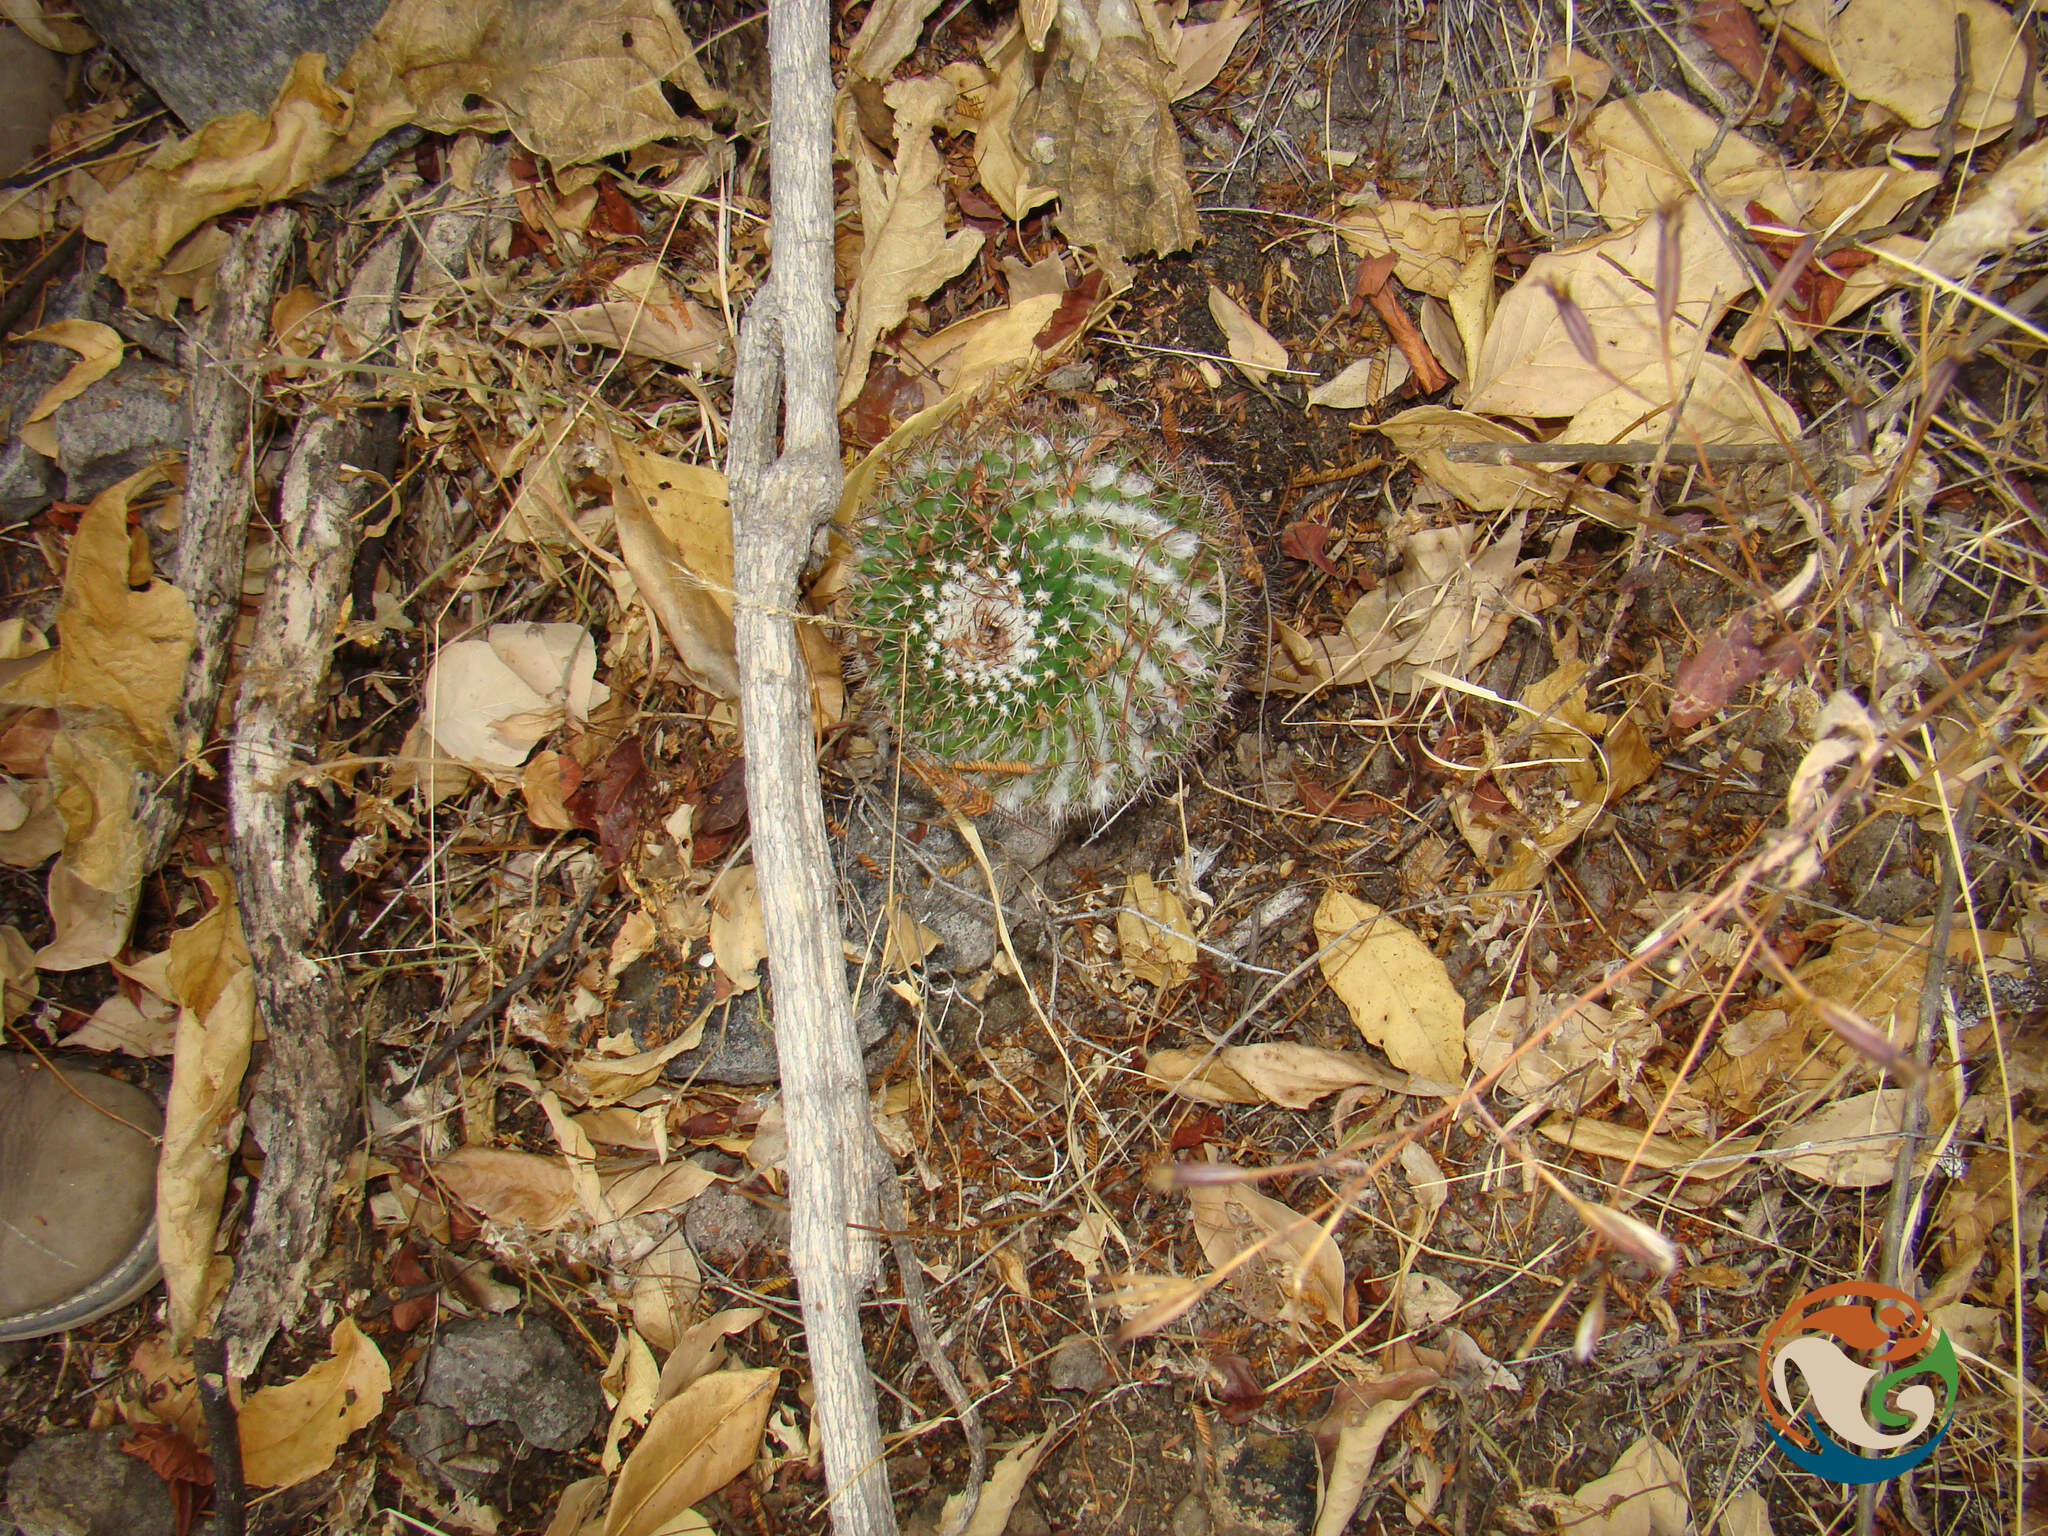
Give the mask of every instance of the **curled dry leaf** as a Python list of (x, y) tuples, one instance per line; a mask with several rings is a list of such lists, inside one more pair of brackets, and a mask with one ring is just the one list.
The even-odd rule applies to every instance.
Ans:
[[(973, 1518), (959, 1536), (1002, 1536), (1009, 1526), (1011, 1516), (1051, 1438), (1046, 1433), (1026, 1438), (1006, 1450), (989, 1472), (980, 1491)], [(955, 1493), (946, 1499), (939, 1524), (940, 1530), (953, 1531), (963, 1495)]]
[[(1518, 1098), (1532, 1098), (1568, 1080), (1571, 1100), (1586, 1103), (1617, 1083), (1634, 1082), (1645, 1055), (1661, 1038), (1654, 1024), (1637, 1010), (1628, 1008), (1619, 1018), (1605, 1006), (1561, 995), (1511, 998), (1479, 1015), (1467, 1029), (1467, 1044), (1475, 1069), (1487, 1075), (1502, 1071), (1497, 1081), (1501, 1090)], [(1500, 1071), (1523, 1043), (1540, 1033), (1544, 1038)], [(1569, 1010), (1569, 1015), (1553, 1027), (1551, 1022)]]
[(116, 368), (124, 356), (125, 344), (119, 333), (103, 323), (76, 319), (61, 320), (14, 338), (18, 342), (42, 342), (64, 347), (78, 354), (80, 359), (15, 423), (17, 427), (45, 419), (59, 406), (72, 399)]
[(1418, 1354), (1403, 1342), (1389, 1351), (1389, 1370), (1344, 1381), (1316, 1435), (1328, 1469), (1313, 1536), (1339, 1536), (1348, 1528), (1365, 1491), (1386, 1434), (1415, 1401), (1444, 1380), (1441, 1371), (1421, 1363)]
[(1491, 205), (1440, 209), (1397, 198), (1354, 209), (1339, 221), (1338, 232), (1351, 251), (1365, 257), (1394, 256), (1394, 275), (1409, 289), (1447, 300), (1471, 256), (1492, 250), (1485, 231), (1496, 211)]
[(1475, 550), (1477, 530), (1471, 525), (1421, 531), (1404, 540), (1402, 568), (1351, 607), (1338, 634), (1311, 640), (1283, 624), (1259, 685), (1273, 692), (1304, 693), (1370, 681), (1396, 692), (1410, 692), (1420, 685), (1419, 668), (1465, 675), (1492, 657), (1504, 643), (1515, 614), (1540, 610), (1555, 601), (1549, 590), (1523, 576), (1519, 518), (1494, 543)]
[(1413, 370), (1404, 352), (1394, 348), (1384, 348), (1356, 360), (1330, 378), (1318, 384), (1307, 394), (1307, 405), (1341, 409), (1360, 408), (1376, 404), (1393, 393), (1409, 380)]
[(1170, 71), (1164, 87), (1170, 100), (1178, 101), (1210, 84), (1221, 71), (1242, 37), (1261, 15), (1255, 5), (1246, 6), (1243, 0), (1225, 0), (1212, 20), (1196, 22), (1183, 20), (1174, 25), (1171, 35)]
[(883, 96), (894, 113), (896, 159), (892, 168), (879, 165), (861, 138), (852, 159), (861, 215), (862, 244), (856, 274), (847, 297), (839, 345), (840, 387), (837, 405), (843, 410), (860, 394), (876, 342), (906, 317), (909, 307), (967, 268), (981, 249), (985, 236), (970, 226), (946, 233), (940, 157), (932, 139), (933, 129), (957, 99), (958, 88), (943, 78), (920, 77), (890, 83)]
[[(2012, 122), (2028, 59), (2009, 9), (1986, 0), (1873, 0), (1796, 0), (1782, 9), (1786, 41), (1807, 60), (1840, 82), (1851, 95), (1886, 109), (1916, 128), (1929, 129), (1943, 120), (1957, 80), (1956, 18), (1968, 18), (1968, 85), (1956, 113), (1960, 149), (1974, 142), (1972, 130), (1996, 133)], [(1927, 153), (1930, 144), (1917, 142), (1908, 153)], [(2038, 79), (2030, 84), (2037, 101), (2044, 86)]]
[(580, 720), (609, 698), (609, 690), (595, 681), (596, 649), (589, 632), (582, 625), (562, 623), (493, 624), (484, 638), (458, 641), (443, 648), (430, 667), (423, 686), (422, 726), (433, 743), (447, 756), (478, 772), (506, 772), (521, 767), (536, 744), (568, 719)]
[(336, 1324), (330, 1339), (330, 1355), (294, 1380), (256, 1390), (242, 1405), (238, 1418), (244, 1478), (252, 1486), (285, 1489), (325, 1472), (350, 1434), (378, 1417), (390, 1385), (389, 1368), (376, 1346), (346, 1317)]
[(732, 545), (725, 476), (714, 466), (690, 464), (657, 455), (615, 434), (611, 438), (620, 552), (642, 597), (685, 666), (702, 686), (722, 697), (735, 698), (739, 687), (732, 620)]
[(508, 333), (509, 340), (528, 346), (569, 346), (589, 344), (708, 373), (729, 372), (733, 355), (724, 322), (706, 307), (680, 294), (655, 262), (643, 262), (620, 273), (608, 282), (606, 297), (596, 303), (554, 312)]
[[(1901, 1133), (1910, 1095), (1905, 1088), (1882, 1088), (1825, 1105), (1777, 1136), (1770, 1149), (1786, 1170), (1835, 1188), (1870, 1188), (1890, 1184), (1896, 1172)], [(1930, 1102), (1930, 1138), (1925, 1147), (1930, 1153), (1954, 1113), (1942, 1114), (1940, 1103)]]
[(1130, 874), (1126, 895), (1127, 905), (1117, 912), (1117, 931), (1123, 967), (1135, 978), (1162, 990), (1183, 983), (1190, 975), (1198, 953), (1184, 903), (1173, 888), (1156, 884), (1145, 871)]
[(1320, 964), (1327, 983), (1345, 1004), (1367, 1042), (1383, 1050), (1397, 1067), (1441, 1085), (1460, 1081), (1465, 1069), (1465, 1007), (1443, 964), (1415, 934), (1386, 916), (1382, 909), (1334, 889), (1324, 896), (1313, 921), (1321, 952)]
[(200, 870), (196, 874), (213, 891), (214, 909), (170, 937), (163, 967), (163, 985), (177, 1008), (174, 1056), (157, 1180), (158, 1251), (164, 1270), (173, 1338), (182, 1344), (196, 1332), (221, 1278), (214, 1246), (229, 1174), (229, 1125), (240, 1111), (240, 1092), (254, 1038), (256, 1008), (253, 970), (228, 875), (221, 870)]
[(1408, 1092), (1410, 1083), (1405, 1073), (1392, 1071), (1363, 1052), (1340, 1052), (1297, 1043), (1275, 1041), (1211, 1051), (1161, 1050), (1149, 1055), (1144, 1072), (1151, 1084), (1197, 1102), (1251, 1104), (1269, 1102), (1293, 1109), (1305, 1109), (1332, 1093), (1365, 1085), (1391, 1092)]

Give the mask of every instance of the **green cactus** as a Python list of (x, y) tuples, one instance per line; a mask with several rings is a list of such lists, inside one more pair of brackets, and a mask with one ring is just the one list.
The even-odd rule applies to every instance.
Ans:
[(1053, 824), (1118, 807), (1207, 740), (1226, 705), (1241, 646), (1244, 610), (1235, 522), (1197, 473), (1122, 431), (1097, 431), (1076, 415), (1009, 410), (955, 427), (909, 447), (884, 467), (856, 528), (842, 610), (870, 709), (891, 725), (908, 762), (946, 795), (974, 810), (1035, 811)]

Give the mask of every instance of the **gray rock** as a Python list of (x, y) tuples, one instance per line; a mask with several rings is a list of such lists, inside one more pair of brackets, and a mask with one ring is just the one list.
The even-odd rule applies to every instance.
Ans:
[(1305, 1433), (1275, 1434), (1247, 1432), (1235, 1445), (1219, 1452), (1217, 1478), (1208, 1504), (1214, 1530), (1221, 1536), (1309, 1536), (1315, 1521), (1319, 1475), (1317, 1454), (1313, 1437)]
[(509, 1317), (460, 1320), (442, 1331), (433, 1349), (420, 1395), (421, 1402), (448, 1408), (471, 1427), (511, 1420), (526, 1442), (545, 1449), (564, 1451), (582, 1446), (597, 1431), (605, 1410), (597, 1376), (550, 1325)]
[(1113, 1382), (1113, 1372), (1102, 1341), (1092, 1336), (1077, 1333), (1061, 1341), (1054, 1349), (1048, 1363), (1048, 1384), (1054, 1391), (1092, 1393), (1103, 1390)]
[(122, 1428), (50, 1437), (32, 1443), (17, 1455), (7, 1473), (6, 1512), (24, 1536), (170, 1536), (174, 1529), (174, 1506), (168, 1485), (144, 1462), (119, 1450), (129, 1432)]
[(450, 1484), (465, 1491), (474, 1491), (484, 1479), (476, 1472), (450, 1465), (467, 1451), (467, 1429), (460, 1417), (448, 1408), (432, 1403), (419, 1403), (402, 1409), (392, 1416), (390, 1434), (418, 1464), (433, 1471)]
[(705, 1262), (727, 1272), (733, 1271), (754, 1249), (768, 1239), (777, 1215), (722, 1183), (707, 1188), (683, 1207), (683, 1231), (693, 1251)]
[[(882, 933), (882, 917), (890, 896), (941, 938), (927, 962), (961, 974), (979, 970), (992, 959), (998, 940), (988, 876), (953, 827), (950, 815), (906, 790), (893, 806), (879, 794), (863, 797), (851, 810), (844, 844), (850, 934)], [(1010, 816), (991, 814), (974, 820), (1014, 937), (1022, 908), (1018, 898), (1028, 877), (1056, 852), (1060, 838), (1052, 828)]]
[(66, 62), (15, 28), (0, 29), (0, 78), (7, 80), (8, 90), (0, 102), (0, 176), (10, 176), (45, 149), (52, 119), (64, 110)]
[[(22, 444), (17, 435), (29, 412), (78, 359), (75, 353), (52, 343), (36, 342), (11, 347), (5, 369), (0, 371), (0, 527), (11, 526), (40, 512), (55, 496), (61, 479), (53, 461)], [(35, 312), (42, 325), (69, 318), (105, 322), (114, 307), (109, 284), (101, 276), (105, 248), (89, 243), (77, 269), (46, 287)]]
[(154, 360), (130, 356), (104, 378), (51, 413), (58, 450), (57, 466), (65, 474), (67, 499), (84, 503), (121, 479), (157, 461), (184, 452), (191, 437), (185, 375)]
[[(620, 975), (607, 1023), (612, 1032), (627, 1031), (644, 1050), (664, 1045), (701, 1016), (705, 1020), (701, 1044), (672, 1058), (664, 1068), (667, 1078), (682, 1082), (704, 1081), (732, 1085), (757, 1085), (778, 1081), (777, 1053), (772, 1024), (773, 977), (765, 977), (759, 987), (718, 1001), (713, 971), (660, 950), (630, 964)], [(894, 995), (872, 986), (855, 991), (856, 1024), (863, 1049), (877, 1046), (890, 1033)], [(849, 990), (854, 990), (856, 978), (849, 967)]]
[(296, 57), (303, 52), (323, 52), (330, 78), (369, 34), (385, 9), (386, 0), (80, 0), (79, 9), (92, 29), (143, 78), (189, 130), (236, 110), (267, 114)]

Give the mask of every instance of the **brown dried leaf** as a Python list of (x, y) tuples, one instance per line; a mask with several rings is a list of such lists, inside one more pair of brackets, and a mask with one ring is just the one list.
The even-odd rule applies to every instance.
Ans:
[(1384, 1051), (1397, 1067), (1440, 1084), (1459, 1082), (1465, 1071), (1465, 1007), (1443, 964), (1415, 934), (1385, 915), (1382, 909), (1334, 889), (1319, 904), (1314, 921), (1325, 981), (1345, 1004), (1366, 1041)]

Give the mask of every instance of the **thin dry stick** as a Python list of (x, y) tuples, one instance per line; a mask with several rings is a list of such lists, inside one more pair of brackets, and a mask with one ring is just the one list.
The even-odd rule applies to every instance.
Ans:
[(878, 1181), (893, 1176), (870, 1123), (862, 1058), (849, 1000), (811, 725), (808, 677), (792, 618), (797, 579), (815, 531), (834, 511), (842, 476), (835, 413), (829, 15), (824, 0), (772, 0), (769, 10), (772, 271), (740, 329), (728, 461), (734, 541), (735, 630), (749, 794), (766, 939), (775, 985), (775, 1031), (787, 1129), (792, 1267), (798, 1282), (834, 1527), (845, 1536), (892, 1536), (896, 1530), (873, 1386), (861, 1340), (859, 1303), (878, 1273)]

